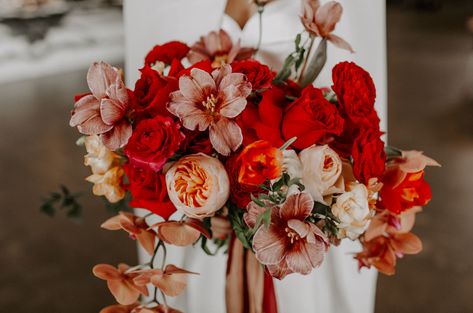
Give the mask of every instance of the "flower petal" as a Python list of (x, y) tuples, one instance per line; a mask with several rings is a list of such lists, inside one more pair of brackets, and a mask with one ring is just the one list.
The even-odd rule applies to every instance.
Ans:
[(190, 76), (184, 76), (180, 77), (179, 82), (179, 90), (186, 99), (191, 101), (195, 103), (200, 103), (206, 99), (212, 92), (216, 88), (215, 83), (210, 74), (198, 68), (195, 68), (191, 70)]
[(338, 2), (334, 1), (330, 1), (318, 8), (315, 19), (320, 32), (322, 37), (324, 37), (328, 35), (334, 30), (336, 25), (339, 21), (341, 17), (343, 10), (342, 6)]
[(185, 98), (179, 90), (175, 92), (171, 93), (170, 97), (171, 101), (169, 102), (167, 107), (169, 112), (178, 117), (181, 121), (184, 127), (190, 130), (195, 130), (196, 128), (200, 131), (206, 130), (209, 126), (211, 120), (209, 116), (205, 114), (197, 104)]
[(177, 296), (183, 292), (187, 285), (187, 274), (177, 273), (175, 274), (165, 274), (161, 277), (153, 276), (151, 279), (151, 283), (161, 290), (165, 295), (173, 297)]
[(256, 233), (253, 240), (253, 248), (255, 251), (255, 256), (262, 264), (267, 265), (271, 265), (278, 264), (283, 258), (286, 252), (285, 237), (283, 238), (277, 231), (276, 226), (270, 225), (271, 226), (267, 229), (263, 226), (260, 227)]
[(119, 122), (124, 116), (126, 112), (123, 109), (118, 103), (112, 100), (108, 99), (102, 99), (100, 105), (100, 114), (102, 119), (105, 124), (109, 125), (113, 125)]
[(391, 242), (395, 250), (403, 253), (404, 254), (415, 254), (419, 253), (422, 249), (422, 243), (420, 239), (415, 235), (412, 233), (407, 233), (403, 234), (400, 234), (393, 236)]
[(126, 145), (128, 141), (132, 134), (132, 128), (128, 121), (125, 120), (120, 123), (116, 125), (109, 131), (105, 133), (101, 134), (101, 138), (105, 146), (109, 149), (113, 151), (121, 148)]
[(299, 193), (290, 195), (282, 206), (280, 211), (280, 215), (282, 219), (287, 221), (293, 219), (305, 220), (311, 213), (314, 205), (314, 202), (310, 194), (303, 192)]
[(350, 51), (352, 53), (354, 53), (355, 52), (349, 43), (342, 38), (338, 36), (333, 34), (329, 34), (327, 37), (328, 40), (332, 43), (339, 48)]
[(101, 228), (103, 228), (107, 230), (118, 230), (122, 228), (120, 222), (121, 219), (121, 215), (117, 215), (107, 220), (103, 223), (101, 224)]
[(136, 235), (136, 239), (147, 253), (152, 256), (154, 252), (155, 242), (155, 235), (153, 232), (144, 230), (138, 234)]
[(97, 277), (104, 280), (109, 280), (118, 279), (120, 278), (120, 274), (118, 270), (114, 267), (110, 265), (106, 264), (98, 264), (93, 267), (93, 274)]
[(309, 256), (309, 252), (307, 250), (306, 243), (302, 241), (297, 241), (299, 242), (294, 243), (290, 251), (286, 254), (286, 258), (287, 266), (293, 271), (305, 275), (309, 274), (312, 270), (312, 262)]
[(308, 234), (310, 230), (310, 228), (309, 224), (303, 221), (295, 219), (292, 219), (287, 222), (287, 223), (289, 227), (290, 228), (296, 232), (301, 238), (305, 238)]
[(253, 202), (249, 202), (247, 206), (247, 210), (244, 215), (243, 218), (245, 222), (249, 227), (253, 228), (256, 226), (257, 218), (266, 210), (265, 208), (260, 206)]
[(94, 62), (89, 69), (87, 75), (87, 81), (89, 88), (94, 96), (98, 99), (101, 99), (107, 96), (107, 91), (111, 84), (115, 82), (120, 75), (115, 68), (108, 64), (104, 62)]
[(78, 100), (74, 105), (74, 108), (71, 113), (70, 126), (75, 127), (83, 123), (89, 119), (95, 116), (99, 113), (99, 109), (100, 103), (93, 95), (86, 95)]
[(217, 152), (225, 156), (229, 156), (232, 151), (236, 151), (242, 143), (243, 139), (242, 131), (236, 122), (223, 117), (221, 117), (217, 122), (210, 125), (209, 131), (209, 135), (212, 145)]
[(124, 305), (130, 305), (137, 301), (139, 297), (140, 293), (137, 289), (134, 288), (132, 284), (127, 281), (123, 280), (115, 280), (109, 281), (107, 283), (110, 291), (115, 298), (118, 303)]
[(192, 227), (187, 225), (183, 222), (172, 221), (169, 221), (158, 224), (158, 235), (164, 242), (178, 246), (186, 246), (190, 245), (194, 243), (199, 239), (201, 232)]

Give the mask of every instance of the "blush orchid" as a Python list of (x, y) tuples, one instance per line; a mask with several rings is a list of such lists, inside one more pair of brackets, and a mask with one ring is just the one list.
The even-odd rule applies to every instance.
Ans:
[(136, 216), (131, 213), (125, 212), (119, 212), (119, 214), (109, 219), (102, 224), (101, 227), (108, 230), (119, 230), (121, 229), (125, 231), (129, 234), (131, 238), (136, 239), (145, 250), (148, 254), (153, 255), (154, 248), (156, 235), (153, 231), (149, 230), (148, 226), (144, 218)]
[(101, 264), (94, 266), (93, 271), (94, 275), (99, 278), (107, 281), (108, 288), (119, 304), (124, 305), (131, 305), (136, 302), (141, 294), (148, 296), (148, 291), (146, 287), (135, 284), (133, 280), (137, 277), (138, 274), (132, 272), (130, 273), (126, 272), (131, 268), (125, 264), (119, 264), (117, 268), (107, 264)]
[(160, 222), (150, 227), (157, 227), (157, 234), (160, 239), (166, 243), (167, 243), (182, 247), (192, 245), (199, 239), (201, 234), (209, 239), (212, 237), (201, 220), (191, 218), (187, 218), (180, 221), (168, 221)]
[(132, 133), (132, 128), (130, 123), (127, 118), (127, 114), (130, 106), (128, 92), (122, 79), (119, 70), (104, 62), (95, 62), (90, 66), (87, 76), (87, 82), (91, 93), (80, 98), (74, 105), (70, 122), (70, 127), (76, 127), (80, 133), (87, 135), (100, 135), (101, 139), (106, 147), (113, 151), (124, 146), (128, 141)]
[(349, 51), (353, 53), (354, 52), (350, 44), (340, 37), (336, 35), (332, 34), (336, 25), (340, 20), (343, 10), (342, 6), (337, 1), (330, 1), (322, 5), (321, 5), (319, 0), (303, 0), (303, 11), (301, 17), (301, 21), (305, 28), (311, 36), (323, 38), (331, 42), (338, 47)]
[[(291, 194), (282, 206), (273, 208), (271, 218), (271, 223), (267, 229), (263, 224), (257, 231), (253, 240), (253, 247), (256, 257), (262, 264), (266, 265), (272, 276), (282, 280), (286, 275), (294, 272), (306, 275), (321, 264), (329, 244), (328, 240), (324, 233), (315, 225), (306, 221), (306, 218), (310, 216), (314, 203), (314, 201), (308, 193)], [(255, 209), (256, 204), (253, 202), (249, 204), (248, 211)]]
[(142, 270), (137, 272), (139, 275), (134, 279), (134, 283), (139, 286), (145, 286), (150, 283), (162, 291), (165, 295), (173, 297), (177, 296), (183, 292), (187, 285), (187, 275), (192, 274), (198, 274), (180, 268), (174, 265), (170, 264), (163, 269), (156, 269)]
[(209, 129), (209, 135), (212, 145), (217, 152), (223, 155), (228, 156), (232, 151), (236, 151), (241, 145), (243, 140), (242, 131), (234, 119), (245, 109), (247, 102), (246, 98), (250, 95), (252, 88), (245, 75), (240, 73), (232, 73), (232, 69), (230, 65), (226, 65), (213, 71), (211, 75), (205, 71), (196, 68), (192, 69), (189, 76), (182, 76), (179, 80), (179, 90), (171, 93), (168, 105), (168, 110), (180, 119), (184, 127), (190, 130), (195, 130), (204, 131)]

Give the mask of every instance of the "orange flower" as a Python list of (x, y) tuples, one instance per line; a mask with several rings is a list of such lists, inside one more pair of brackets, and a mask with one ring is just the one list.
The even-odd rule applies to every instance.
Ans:
[(280, 177), (282, 171), (283, 157), (282, 151), (272, 146), (270, 142), (262, 140), (256, 141), (246, 147), (240, 154), (239, 159), (241, 165), (238, 174), (238, 183), (247, 185), (258, 186), (265, 182), (267, 179), (271, 180)]
[(127, 273), (127, 271), (130, 267), (125, 264), (119, 264), (117, 268), (107, 264), (99, 264), (94, 266), (93, 271), (94, 275), (99, 278), (107, 281), (108, 288), (119, 304), (124, 305), (131, 305), (136, 302), (141, 294), (148, 296), (148, 291), (146, 286), (139, 286), (134, 283), (133, 279), (139, 275), (135, 273)]
[(101, 227), (108, 230), (118, 230), (122, 229), (129, 233), (131, 238), (138, 240), (138, 241), (148, 254), (153, 255), (156, 234), (152, 231), (148, 229), (148, 226), (144, 219), (144, 218), (135, 216), (131, 213), (123, 212), (119, 212), (119, 215), (113, 217), (104, 222)]
[(115, 166), (103, 174), (94, 174), (87, 177), (85, 180), (94, 184), (93, 189), (93, 194), (97, 196), (105, 196), (108, 201), (112, 203), (116, 203), (125, 197), (125, 191), (122, 185), (122, 181), (124, 174), (124, 169), (118, 166)]
[(166, 266), (164, 270), (158, 269), (153, 269), (138, 271), (137, 272), (139, 275), (134, 279), (134, 283), (139, 286), (145, 286), (150, 283), (162, 291), (165, 295), (173, 297), (177, 296), (183, 292), (187, 285), (187, 275), (192, 274), (198, 274), (182, 269), (170, 264)]

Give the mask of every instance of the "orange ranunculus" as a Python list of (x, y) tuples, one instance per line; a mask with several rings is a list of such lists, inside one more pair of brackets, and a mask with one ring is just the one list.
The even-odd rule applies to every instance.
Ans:
[(241, 153), (239, 157), (241, 163), (238, 174), (238, 182), (242, 184), (257, 186), (262, 184), (266, 179), (275, 179), (280, 176), (282, 171), (283, 155), (281, 150), (272, 146), (271, 142), (260, 140), (248, 145)]

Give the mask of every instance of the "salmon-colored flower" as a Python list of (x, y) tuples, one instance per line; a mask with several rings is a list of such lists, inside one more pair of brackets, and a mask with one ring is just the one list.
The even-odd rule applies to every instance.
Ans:
[(111, 150), (115, 150), (124, 146), (128, 141), (132, 133), (132, 128), (127, 118), (127, 114), (130, 106), (128, 92), (118, 70), (107, 63), (101, 62), (95, 62), (90, 66), (87, 76), (87, 82), (91, 93), (80, 98), (74, 105), (70, 122), (71, 127), (77, 127), (80, 133), (87, 135), (99, 135), (105, 146)]
[(114, 204), (124, 198), (126, 193), (122, 186), (122, 182), (124, 174), (124, 169), (118, 166), (115, 166), (106, 172), (102, 174), (93, 174), (86, 178), (86, 180), (94, 184), (93, 189), (93, 194), (99, 196), (105, 196), (108, 201)]
[(418, 254), (422, 249), (422, 243), (418, 237), (410, 232), (415, 222), (415, 215), (422, 210), (420, 207), (415, 207), (402, 213), (398, 216), (393, 215), (388, 211), (381, 212), (373, 218), (362, 240), (363, 250), (354, 257), (359, 261), (359, 267), (369, 267), (374, 266), (381, 272), (387, 275), (394, 275), (397, 258), (401, 258), (406, 254)]
[(223, 65), (232, 63), (235, 60), (247, 59), (251, 57), (255, 51), (253, 48), (242, 48), (239, 41), (235, 44), (233, 43), (231, 38), (226, 31), (222, 30), (209, 32), (206, 36), (202, 36), (191, 48), (187, 56), (188, 60), (193, 64), (206, 60), (211, 60), (213, 68), (217, 68)]
[(228, 199), (230, 191), (229, 178), (222, 163), (218, 159), (199, 153), (200, 154), (189, 155), (180, 159), (170, 168), (166, 174), (166, 183), (169, 197), (176, 209), (191, 218), (200, 218), (213, 216), (215, 212), (222, 208)]
[(117, 268), (107, 264), (101, 264), (94, 266), (93, 271), (94, 275), (99, 278), (107, 281), (108, 288), (119, 304), (124, 305), (131, 305), (136, 302), (141, 294), (148, 296), (148, 291), (146, 287), (135, 284), (133, 280), (139, 275), (135, 273), (127, 273), (127, 271), (130, 267), (125, 264), (119, 264)]
[(84, 141), (85, 149), (86, 147), (87, 154), (84, 158), (84, 165), (91, 167), (92, 173), (97, 174), (104, 174), (111, 168), (120, 164), (120, 156), (110, 150), (103, 144), (98, 135), (92, 135), (86, 137)]
[(124, 230), (129, 234), (131, 238), (136, 239), (147, 252), (151, 255), (153, 255), (156, 234), (150, 230), (148, 225), (143, 217), (138, 217), (131, 213), (125, 212), (119, 212), (119, 214), (109, 219), (102, 224), (101, 227), (108, 230)]
[(301, 17), (301, 21), (305, 28), (311, 35), (323, 38), (331, 42), (339, 48), (354, 52), (350, 44), (340, 37), (336, 35), (332, 34), (335, 28), (341, 17), (343, 10), (342, 6), (337, 1), (330, 1), (321, 6), (319, 0), (303, 0), (303, 11)]
[(180, 119), (184, 127), (190, 130), (197, 129), (201, 131), (209, 129), (209, 135), (212, 145), (216, 151), (223, 155), (229, 155), (232, 151), (236, 151), (241, 144), (243, 139), (242, 132), (238, 125), (234, 120), (245, 108), (247, 103), (246, 99), (251, 92), (251, 85), (244, 74), (238, 73), (232, 73), (232, 66), (226, 65), (210, 74), (202, 70), (196, 68), (191, 70), (190, 76), (182, 76), (179, 80), (179, 90), (171, 93), (168, 105), (168, 110)]
[(211, 235), (205, 227), (202, 221), (200, 220), (189, 218), (179, 221), (168, 221), (160, 222), (150, 227), (157, 227), (157, 233), (160, 239), (169, 244), (172, 244), (178, 246), (186, 246), (190, 245), (194, 243), (199, 239), (201, 234), (205, 236), (210, 239)]
[(139, 286), (145, 286), (150, 283), (162, 291), (165, 295), (173, 297), (177, 296), (183, 292), (187, 285), (187, 275), (192, 274), (198, 274), (182, 269), (170, 264), (166, 266), (164, 270), (158, 269), (153, 269), (137, 271), (138, 275), (134, 279), (134, 283)]
[[(328, 240), (324, 233), (315, 225), (304, 220), (310, 216), (314, 203), (312, 197), (307, 193), (300, 193), (289, 196), (283, 206), (272, 208), (271, 223), (267, 229), (263, 224), (257, 231), (253, 240), (253, 247), (256, 257), (260, 263), (266, 265), (273, 276), (280, 279), (293, 272), (300, 273), (305, 275), (310, 273), (313, 269), (321, 264), (329, 244)], [(254, 206), (257, 204), (251, 203), (249, 206)]]
[(238, 183), (254, 186), (258, 186), (262, 184), (267, 180), (276, 179), (280, 177), (282, 172), (283, 154), (281, 150), (275, 147), (273, 147), (271, 143), (267, 141), (259, 140), (245, 147), (239, 156), (240, 168), (238, 174)]

